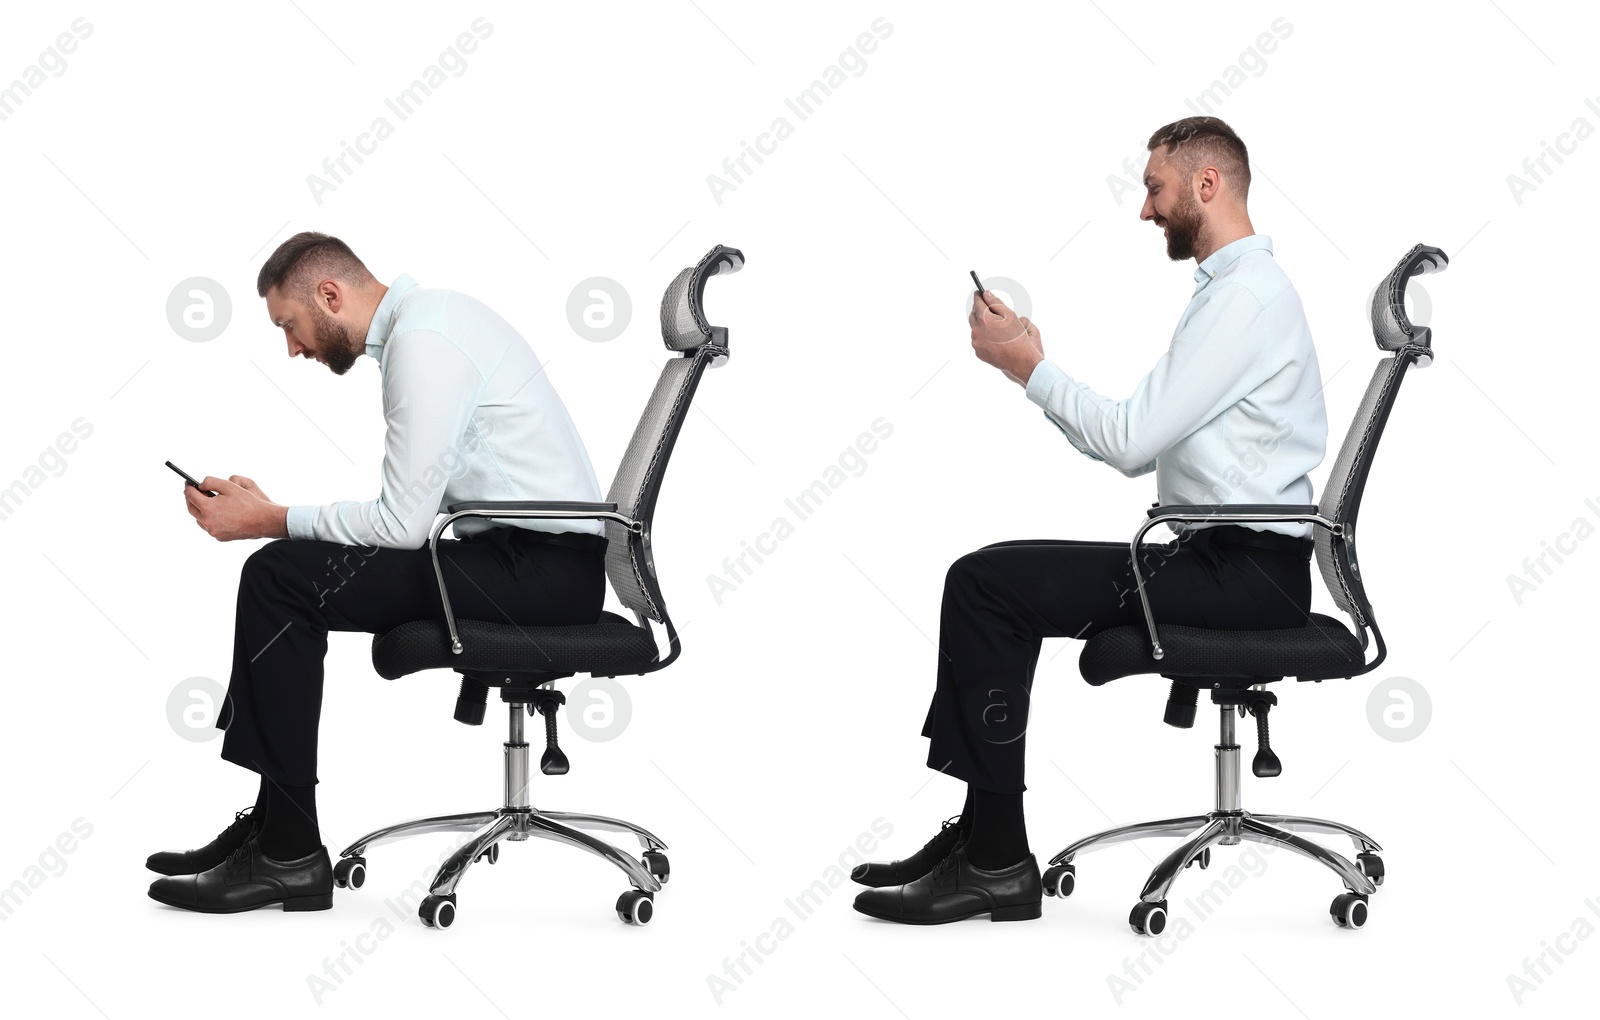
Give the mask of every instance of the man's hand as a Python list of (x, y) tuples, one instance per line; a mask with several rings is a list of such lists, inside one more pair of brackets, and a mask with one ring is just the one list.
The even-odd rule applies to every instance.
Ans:
[(202, 529), (220, 541), (262, 538), (289, 538), (286, 523), (287, 508), (270, 502), (252, 480), (237, 475), (225, 480), (210, 475), (201, 480), (201, 488), (216, 492), (216, 497), (209, 497), (193, 486), (185, 485), (185, 495), (188, 511)]
[(261, 500), (271, 502), (269, 497), (263, 492), (255, 481), (247, 477), (239, 475), (232, 475), (228, 480), (235, 483)]
[(1019, 317), (990, 291), (985, 290), (980, 297), (976, 295), (969, 320), (973, 350), (979, 359), (1000, 369), (1009, 380), (1025, 386), (1035, 367), (1044, 359), (1041, 332), (1025, 317)]

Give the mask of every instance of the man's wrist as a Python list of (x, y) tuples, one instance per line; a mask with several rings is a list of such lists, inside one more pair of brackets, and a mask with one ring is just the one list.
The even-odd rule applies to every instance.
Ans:
[(287, 539), (291, 537), (287, 525), (287, 517), (288, 507), (275, 504), (268, 504), (262, 511), (261, 537), (272, 539)]
[(1027, 361), (1022, 364), (1023, 371), (1018, 373), (1023, 382), (1024, 388), (1040, 363), (1046, 360), (1042, 352), (1037, 352), (1036, 356)]

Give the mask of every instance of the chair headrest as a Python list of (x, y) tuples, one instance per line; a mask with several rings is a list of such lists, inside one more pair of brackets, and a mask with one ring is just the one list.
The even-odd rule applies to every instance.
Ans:
[(731, 274), (739, 271), (744, 265), (744, 256), (739, 250), (717, 245), (695, 265), (680, 272), (665, 292), (660, 313), (663, 341), (667, 349), (675, 351), (693, 351), (709, 343), (719, 350), (711, 364), (715, 367), (725, 362), (727, 357), (728, 337), (726, 328), (710, 326), (704, 314), (703, 297), (706, 280), (711, 276)]
[(1372, 297), (1371, 319), (1375, 340), (1381, 350), (1398, 351), (1410, 348), (1415, 351), (1419, 368), (1432, 361), (1430, 328), (1410, 323), (1405, 308), (1405, 293), (1408, 280), (1415, 276), (1443, 271), (1448, 265), (1448, 259), (1443, 250), (1417, 243), (1400, 261), (1376, 289)]

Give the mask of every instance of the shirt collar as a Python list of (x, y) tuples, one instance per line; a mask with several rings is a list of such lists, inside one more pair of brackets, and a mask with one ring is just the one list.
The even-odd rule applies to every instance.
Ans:
[(387, 291), (375, 311), (368, 328), (364, 353), (379, 360), (382, 348), (391, 333), (400, 300), (408, 291), (417, 286), (416, 281), (407, 274), (400, 274), (389, 286)]
[(1196, 282), (1196, 293), (1214, 278), (1218, 273), (1247, 252), (1258, 249), (1263, 249), (1272, 254), (1272, 241), (1268, 235), (1252, 234), (1238, 239), (1218, 249), (1199, 264), (1193, 274)]

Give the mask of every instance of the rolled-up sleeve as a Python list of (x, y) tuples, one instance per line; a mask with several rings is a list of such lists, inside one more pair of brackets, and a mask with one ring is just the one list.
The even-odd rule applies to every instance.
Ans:
[(1272, 339), (1266, 335), (1259, 301), (1248, 289), (1228, 284), (1214, 285), (1174, 338), (1171, 345), (1127, 399), (1118, 400), (1098, 394), (1047, 360), (1040, 363), (1029, 377), (1025, 393), (1083, 454), (1106, 462), (1129, 478), (1154, 470), (1157, 456), (1246, 396), (1264, 380), (1260, 377)]
[(285, 524), (291, 539), (312, 539), (351, 545), (414, 549), (424, 546), (451, 476), (461, 463), (461, 447), (481, 395), (483, 377), (469, 357), (444, 336), (427, 330), (414, 330), (388, 338), (384, 374), (384, 401), (387, 426), (379, 496), (369, 501), (341, 501), (322, 506), (290, 506)]

